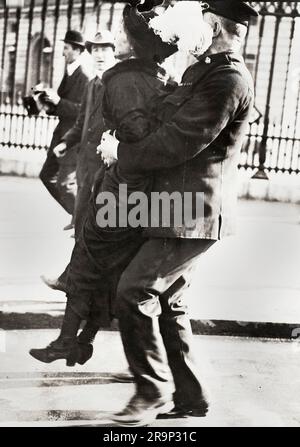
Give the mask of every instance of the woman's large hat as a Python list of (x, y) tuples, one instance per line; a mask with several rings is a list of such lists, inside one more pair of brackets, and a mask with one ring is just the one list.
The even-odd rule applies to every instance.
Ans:
[(136, 7), (139, 12), (148, 12), (152, 10), (155, 7), (162, 5), (164, 2), (164, 0), (144, 0), (143, 4), (141, 0), (128, 0), (128, 2), (132, 7)]
[(138, 8), (140, 1), (131, 0), (124, 8), (123, 13), (124, 26), (129, 36), (129, 40), (130, 40), (136, 53), (138, 53), (138, 57), (142, 57), (156, 62), (160, 62), (176, 52), (178, 49), (176, 44), (162, 41), (161, 37), (155, 33), (153, 29), (149, 25), (149, 21), (157, 15), (154, 11), (148, 9), (152, 6), (156, 6), (163, 2), (160, 0), (150, 0), (146, 6), (144, 4), (144, 11), (140, 12)]

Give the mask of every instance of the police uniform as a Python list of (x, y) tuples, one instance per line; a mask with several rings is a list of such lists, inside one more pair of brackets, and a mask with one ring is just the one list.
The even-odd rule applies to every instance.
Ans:
[[(234, 233), (235, 217), (237, 166), (253, 103), (253, 82), (241, 56), (229, 51), (217, 54), (206, 54), (187, 70), (179, 87), (165, 99), (163, 106), (163, 124), (154, 132), (141, 141), (133, 144), (120, 143), (118, 150), (118, 163), (124, 171), (139, 173), (154, 173), (153, 192), (204, 192), (204, 219), (200, 216), (178, 225), (148, 229), (146, 234), (149, 238), (123, 273), (118, 287), (119, 323), (124, 348), (130, 368), (135, 378), (137, 392), (135, 398), (123, 412), (115, 416), (114, 421), (124, 424), (142, 424), (149, 408), (158, 414), (173, 393), (176, 406), (187, 411), (207, 409), (192, 348), (191, 329), (186, 306), (183, 300), (183, 290), (188, 285), (193, 263), (219, 239)], [(243, 24), (256, 12), (243, 2), (225, 0), (221, 2), (208, 2), (207, 10)]]

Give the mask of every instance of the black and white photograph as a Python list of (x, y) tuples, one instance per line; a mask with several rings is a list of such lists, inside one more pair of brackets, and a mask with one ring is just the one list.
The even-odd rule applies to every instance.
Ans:
[(140, 442), (198, 444), (202, 427), (300, 427), (300, 1), (177, 0), (0, 0), (0, 427), (96, 428), (99, 442), (133, 445)]

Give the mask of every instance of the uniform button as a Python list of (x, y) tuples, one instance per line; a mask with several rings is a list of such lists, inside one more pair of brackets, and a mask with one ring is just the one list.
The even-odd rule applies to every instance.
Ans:
[(211, 58), (210, 57), (206, 57), (205, 62), (206, 64), (210, 64), (211, 62)]

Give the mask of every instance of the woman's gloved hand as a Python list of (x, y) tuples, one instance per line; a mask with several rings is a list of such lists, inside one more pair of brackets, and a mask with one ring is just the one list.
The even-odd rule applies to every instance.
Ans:
[(101, 157), (105, 165), (109, 166), (115, 162), (116, 160), (117, 162), (118, 154), (118, 149), (119, 141), (115, 136), (111, 135), (110, 131), (106, 131), (108, 132), (103, 133), (100, 145), (97, 148), (97, 153), (101, 154)]

